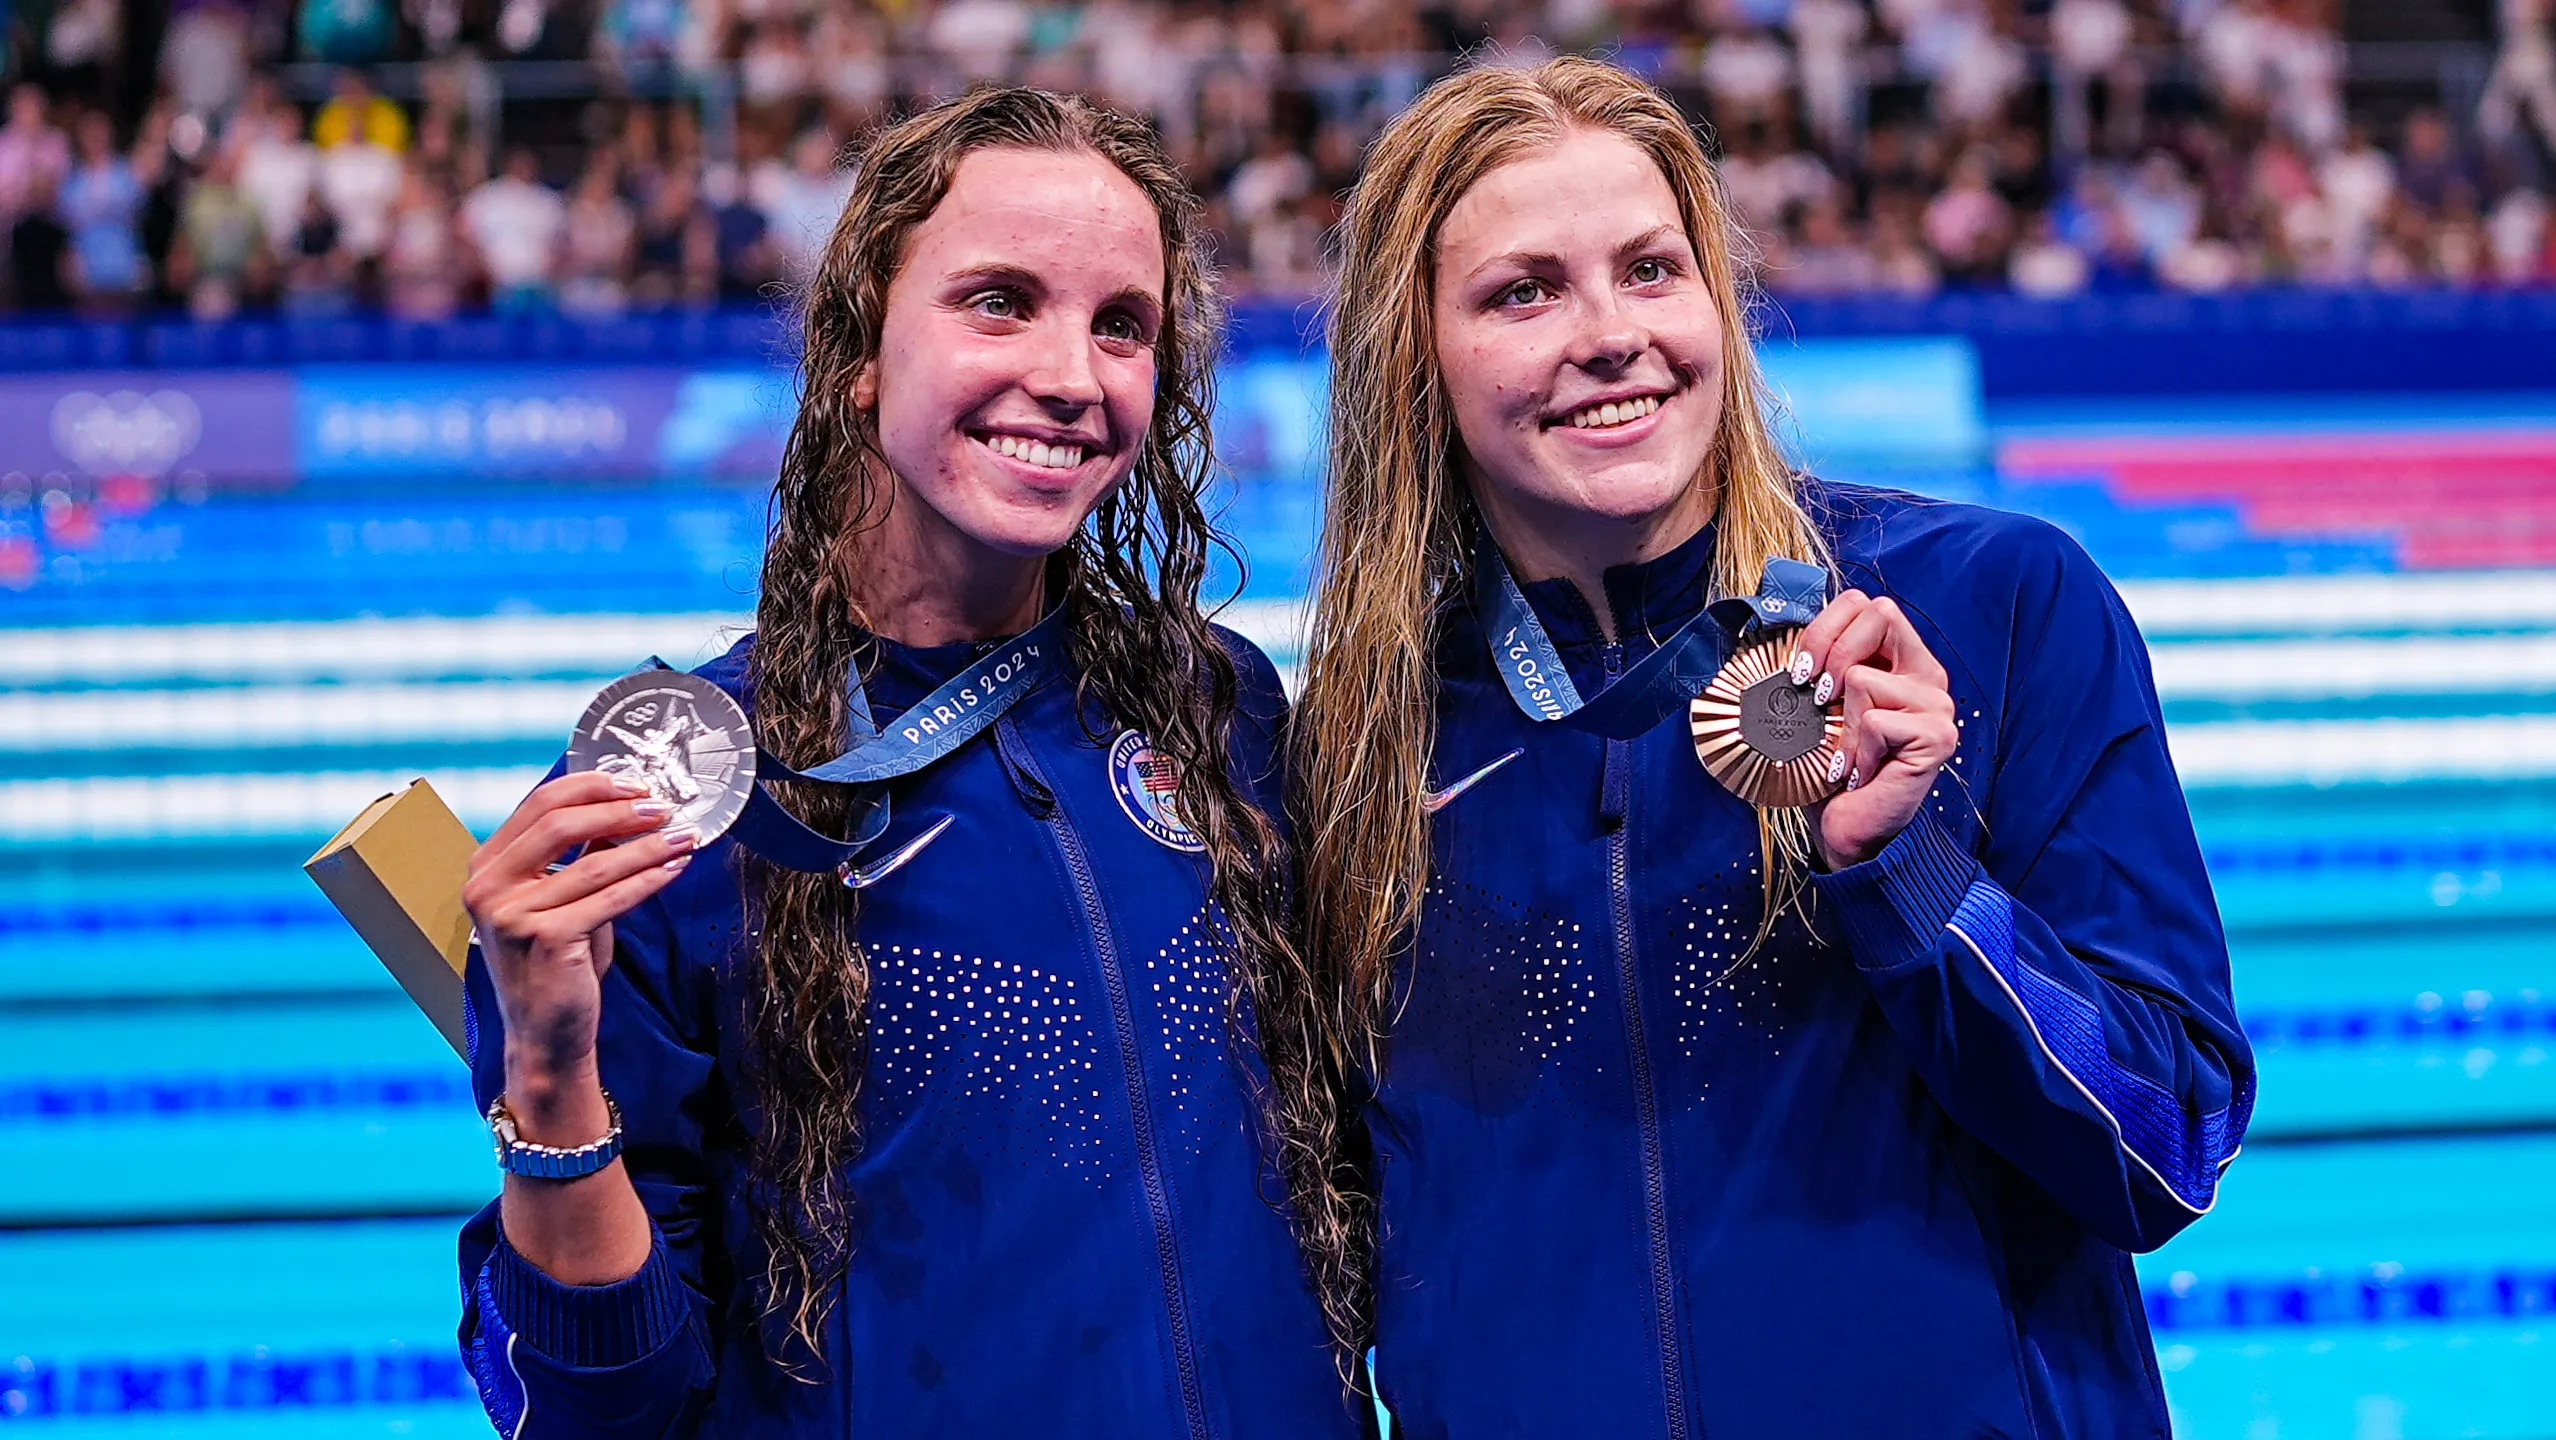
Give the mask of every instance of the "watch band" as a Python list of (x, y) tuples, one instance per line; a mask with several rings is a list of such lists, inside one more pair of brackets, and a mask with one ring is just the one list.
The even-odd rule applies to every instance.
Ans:
[(601, 1170), (621, 1154), (623, 1146), (623, 1118), (608, 1092), (603, 1093), (610, 1124), (607, 1134), (598, 1140), (576, 1147), (554, 1147), (521, 1140), (516, 1119), (508, 1109), (503, 1094), (491, 1101), (484, 1117), (495, 1138), (497, 1164), (506, 1173), (544, 1179), (574, 1179)]

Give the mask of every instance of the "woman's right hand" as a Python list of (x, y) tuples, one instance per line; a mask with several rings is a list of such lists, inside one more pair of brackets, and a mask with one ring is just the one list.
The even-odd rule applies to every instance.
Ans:
[[(508, 1100), (531, 1139), (557, 1144), (534, 1132), (556, 1100), (572, 1111), (587, 1111), (588, 1090), (599, 1103), (594, 1060), (602, 977), (612, 961), (612, 922), (670, 883), (689, 861), (698, 837), (690, 829), (649, 834), (670, 812), (637, 781), (593, 771), (562, 775), (536, 788), (472, 856), (463, 889), (504, 1023)], [(585, 853), (555, 874), (547, 869), (557, 857), (585, 846)]]

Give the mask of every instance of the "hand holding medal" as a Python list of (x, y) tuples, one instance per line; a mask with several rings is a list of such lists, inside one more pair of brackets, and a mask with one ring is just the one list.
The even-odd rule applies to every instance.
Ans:
[(1837, 705), (1835, 752), (1828, 781), (1845, 786), (1819, 805), (1814, 832), (1826, 862), (1833, 870), (1871, 859), (1912, 820), (1961, 741), (1946, 673), (1896, 602), (1849, 589), (1828, 602), (1813, 621), (1787, 640), (1793, 651), (1784, 679), (1810, 683), (1813, 702)]

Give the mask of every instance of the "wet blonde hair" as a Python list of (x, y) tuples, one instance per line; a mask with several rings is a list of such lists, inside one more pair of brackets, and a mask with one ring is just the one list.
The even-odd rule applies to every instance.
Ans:
[[(1418, 919), (1432, 852), (1423, 802), (1435, 736), (1436, 652), (1445, 601), (1465, 593), (1475, 507), (1452, 460), (1457, 436), (1438, 367), (1432, 317), (1437, 237), (1452, 208), (1488, 173), (1581, 131), (1619, 135), (1650, 155), (1667, 181), (1722, 321), (1722, 409), (1709, 457), (1692, 483), (1715, 488), (1717, 537), (1710, 584), (1714, 596), (1753, 593), (1768, 558), (1785, 555), (1825, 564), (1827, 553), (1767, 422), (1768, 401), (1749, 341), (1745, 250), (1701, 141), (1671, 100), (1614, 65), (1563, 57), (1527, 70), (1477, 67), (1436, 83), (1379, 135), (1341, 225), (1339, 270), (1330, 317), (1330, 468), (1317, 591), (1296, 721), (1291, 791), (1301, 852), (1307, 942), (1334, 1011), (1323, 1020), (1346, 1062), (1376, 1072), (1390, 1018), (1393, 964)], [(1761, 822), (1766, 927), (1797, 902), (1810, 841), (1801, 811), (1767, 812)]]

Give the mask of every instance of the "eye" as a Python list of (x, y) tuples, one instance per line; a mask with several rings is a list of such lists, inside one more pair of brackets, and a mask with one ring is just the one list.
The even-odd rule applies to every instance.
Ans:
[(1146, 338), (1142, 327), (1134, 317), (1123, 312), (1113, 312), (1099, 317), (1095, 324), (1095, 333), (1103, 339), (1130, 345), (1143, 344)]
[(1001, 320), (1022, 319), (1026, 312), (1026, 306), (1018, 293), (1008, 290), (991, 290), (972, 297), (968, 307), (989, 318)]
[(1668, 280), (1675, 273), (1667, 261), (1656, 257), (1648, 257), (1635, 261), (1627, 275), (1637, 285), (1652, 285)]
[(1501, 290), (1494, 298), (1494, 304), (1501, 306), (1521, 306), (1535, 304), (1551, 296), (1550, 287), (1541, 279), (1527, 278), (1515, 282)]

